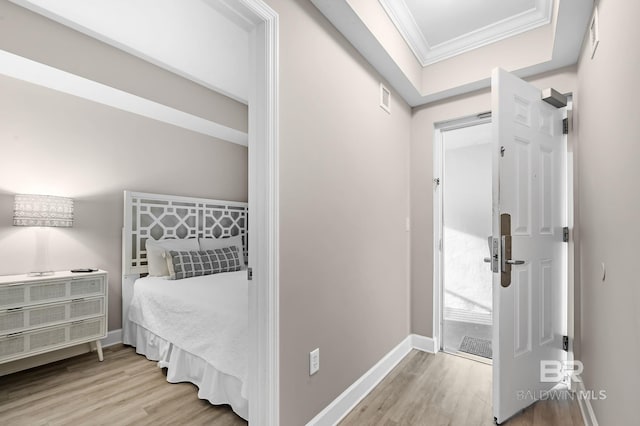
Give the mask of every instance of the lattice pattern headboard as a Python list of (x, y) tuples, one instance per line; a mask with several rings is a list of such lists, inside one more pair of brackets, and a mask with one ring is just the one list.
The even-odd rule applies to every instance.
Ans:
[(248, 213), (247, 203), (225, 201), (125, 191), (124, 196), (123, 261), (123, 275), (147, 273), (146, 240), (150, 237), (155, 239), (188, 238), (220, 238), (238, 235), (242, 236), (245, 259), (248, 259), (247, 241)]

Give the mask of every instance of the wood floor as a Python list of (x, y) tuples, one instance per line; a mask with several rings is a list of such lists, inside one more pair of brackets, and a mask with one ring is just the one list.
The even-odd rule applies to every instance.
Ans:
[(190, 383), (173, 384), (167, 383), (165, 372), (143, 356), (137, 355), (132, 348), (119, 345), (104, 349), (104, 362), (98, 362), (95, 353), (87, 354), (44, 366), (6, 376), (0, 378), (0, 422), (3, 426), (14, 425), (155, 425), (247, 425), (246, 421), (237, 416), (228, 406), (215, 406), (197, 398), (197, 388)]
[[(491, 366), (460, 357), (442, 353), (434, 355), (414, 350), (341, 422), (340, 426), (366, 426), (426, 425), (477, 426), (494, 425), (491, 405)], [(557, 401), (546, 400), (538, 402), (504, 424), (510, 426), (584, 426), (577, 402), (569, 399)]]
[[(5, 425), (218, 425), (247, 425), (246, 421), (234, 414), (228, 406), (215, 406), (197, 398), (197, 388), (190, 383), (173, 384), (167, 383), (164, 371), (129, 347), (118, 345), (105, 349), (105, 362), (97, 362), (95, 353), (87, 354), (0, 378), (0, 424)], [(364, 400), (341, 422), (341, 426), (451, 425), (472, 426), (494, 425), (491, 409), (491, 366), (455, 356), (441, 353), (436, 355), (412, 351), (372, 393)], [(579, 409), (575, 401), (540, 401), (518, 416), (505, 423), (510, 426), (583, 426)]]

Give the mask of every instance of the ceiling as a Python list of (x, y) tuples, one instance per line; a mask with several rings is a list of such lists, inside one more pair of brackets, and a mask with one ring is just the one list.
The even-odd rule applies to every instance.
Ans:
[[(525, 77), (576, 63), (594, 0), (310, 0), (382, 75), (412, 107), (490, 86), (491, 69), (500, 67)], [(249, 56), (248, 52), (250, 23), (243, 21), (233, 9), (238, 0), (10, 0), (13, 2), (246, 104), (248, 97)]]
[(424, 66), (456, 55), (550, 23), (553, 0), (466, 0), (462, 2), (449, 0), (378, 0), (411, 48), (419, 62)]
[(195, 82), (246, 104), (248, 99), (249, 53), (249, 24), (243, 21), (224, 0), (69, 0), (61, 1), (39, 0), (12, 0), (13, 2), (143, 59)]
[(502, 68), (523, 78), (573, 65), (577, 62), (595, 0), (360, 0), (310, 0), (380, 74), (410, 106), (417, 106), (490, 87), (492, 70)]

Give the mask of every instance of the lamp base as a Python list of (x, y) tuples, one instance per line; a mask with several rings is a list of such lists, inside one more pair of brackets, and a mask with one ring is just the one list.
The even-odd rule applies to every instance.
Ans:
[(27, 276), (32, 277), (37, 277), (53, 275), (54, 273), (54, 271), (38, 271), (36, 272), (29, 272), (27, 275)]

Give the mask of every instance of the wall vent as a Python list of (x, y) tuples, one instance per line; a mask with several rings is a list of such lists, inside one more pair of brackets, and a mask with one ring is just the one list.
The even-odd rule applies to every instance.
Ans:
[(390, 90), (381, 83), (380, 84), (380, 107), (390, 114), (391, 113), (390, 109), (390, 105), (391, 95)]

